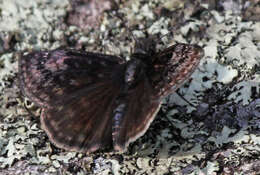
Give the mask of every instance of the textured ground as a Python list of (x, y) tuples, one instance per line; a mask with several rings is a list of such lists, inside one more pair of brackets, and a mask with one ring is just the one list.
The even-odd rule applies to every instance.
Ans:
[[(114, 3), (104, 0), (96, 1), (73, 1), (55, 0), (51, 1), (29, 0), (9, 0), (0, 2), (0, 174), (53, 174), (159, 174), (208, 175), (221, 174), (248, 174), (252, 175), (260, 173), (260, 2), (256, 0), (251, 1), (233, 0), (220, 1), (208, 0), (187, 1), (175, 0), (134, 0)], [(40, 129), (39, 116), (40, 110), (26, 99), (21, 98), (17, 84), (17, 60), (21, 51), (54, 49), (60, 47), (72, 47), (85, 50), (120, 55), (128, 58), (134, 42), (130, 30), (136, 39), (146, 34), (158, 36), (158, 50), (177, 42), (197, 43), (204, 48), (205, 54), (198, 68), (187, 83), (178, 90), (183, 97), (192, 103), (195, 107), (188, 104), (175, 94), (165, 100), (155, 120), (145, 135), (132, 144), (124, 154), (105, 153), (101, 152), (89, 155), (73, 152), (66, 152), (53, 146), (49, 141), (44, 131)], [(36, 117), (27, 112), (25, 105)], [(121, 20), (115, 16), (121, 16)], [(170, 35), (162, 36), (170, 32)]]

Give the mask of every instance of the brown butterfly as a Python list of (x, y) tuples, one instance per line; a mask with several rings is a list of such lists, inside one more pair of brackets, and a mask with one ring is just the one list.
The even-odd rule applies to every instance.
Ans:
[(128, 145), (144, 134), (158, 112), (162, 99), (174, 91), (182, 85), (184, 81), (188, 79), (195, 70), (204, 54), (203, 49), (197, 45), (183, 44), (176, 44), (167, 48), (160, 52), (156, 53), (154, 48), (150, 44), (142, 46), (147, 49), (138, 49), (131, 56), (130, 62), (119, 57), (111, 55), (79, 51), (68, 49), (59, 49), (51, 51), (41, 51), (30, 53), (19, 58), (19, 77), (20, 87), (23, 93), (43, 109), (41, 116), (41, 124), (52, 142), (59, 148), (84, 152), (92, 152), (102, 148), (111, 147), (116, 151), (125, 151)]

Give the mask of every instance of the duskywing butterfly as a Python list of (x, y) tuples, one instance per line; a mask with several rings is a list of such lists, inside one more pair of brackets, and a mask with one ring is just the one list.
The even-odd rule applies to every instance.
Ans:
[(145, 49), (137, 49), (131, 56), (130, 62), (119, 57), (97, 53), (85, 52), (68, 49), (58, 49), (51, 51), (45, 51), (33, 52), (23, 56), (19, 60), (19, 79), (22, 92), (35, 103), (43, 108), (41, 115), (41, 124), (52, 142), (58, 147), (68, 150), (72, 150), (86, 152), (92, 152), (104, 147), (112, 147), (116, 151), (125, 151), (130, 142), (134, 141), (145, 133), (159, 109), (162, 99), (182, 85), (185, 80), (189, 78), (197, 66), (204, 53), (202, 48), (196, 45), (184, 44), (176, 44), (167, 48), (157, 54), (149, 42), (147, 45), (142, 45)]

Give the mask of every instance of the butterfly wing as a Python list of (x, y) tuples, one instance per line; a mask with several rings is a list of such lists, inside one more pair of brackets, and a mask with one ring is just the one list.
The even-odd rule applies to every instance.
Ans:
[(81, 89), (105, 80), (111, 79), (111, 75), (115, 72), (119, 64), (123, 64), (125, 62), (119, 57), (108, 55), (84, 52), (72, 50), (60, 50), (58, 49), (53, 51), (39, 52), (34, 52), (24, 56), (19, 61), (19, 79), (20, 87), (24, 95), (28, 97), (35, 103), (42, 107), (48, 107), (52, 103), (64, 99), (68, 95)]
[(23, 93), (30, 98), (34, 102), (44, 108), (41, 115), (41, 123), (43, 128), (47, 133), (50, 139), (56, 146), (70, 150), (76, 150), (92, 152), (102, 147), (108, 146), (112, 144), (112, 133), (111, 129), (112, 123), (111, 117), (112, 109), (112, 104), (120, 91), (121, 85), (121, 79), (119, 75), (123, 74), (124, 65), (122, 59), (118, 57), (99, 54), (85, 53), (69, 50), (57, 50), (49, 52), (34, 52), (23, 57), (19, 62), (19, 79)]
[[(43, 52), (33, 53), (25, 56), (24, 60), (20, 60), (19, 67), (21, 87), (22, 91), (34, 101), (44, 108), (41, 117), (41, 122), (49, 137), (56, 146), (71, 150), (91, 152), (104, 147), (113, 145), (114, 149), (118, 151), (124, 151), (129, 144), (144, 134), (153, 120), (160, 106), (161, 97), (162, 97), (177, 89), (172, 87), (179, 86), (184, 80), (190, 76), (190, 71), (194, 70), (202, 55), (201, 48), (184, 45), (178, 45), (178, 49), (170, 48), (171, 55), (161, 56), (163, 61), (155, 62), (152, 64), (155, 74), (148, 75), (149, 71), (145, 65), (139, 61), (134, 61), (124, 64), (121, 59), (117, 57), (98, 54), (73, 52), (74, 51), (59, 50), (51, 52)], [(168, 79), (163, 79), (156, 82), (158, 75), (166, 75)], [(38, 57), (37, 61), (31, 58)], [(188, 63), (192, 65), (185, 68)]]
[(112, 81), (103, 81), (102, 83), (96, 84), (90, 88), (86, 88), (79, 91), (74, 95), (72, 95), (59, 104), (55, 104), (55, 107), (50, 109), (44, 110), (41, 116), (41, 121), (43, 128), (46, 132), (52, 142), (58, 147), (63, 148), (68, 150), (72, 150), (84, 152), (92, 152), (98, 149), (112, 146), (112, 123), (111, 114), (113, 110), (113, 104), (119, 92), (119, 87), (116, 87)]
[[(121, 100), (116, 108), (117, 112), (113, 115), (113, 141), (115, 150), (123, 151), (127, 147), (129, 143), (135, 140), (142, 135), (143, 135), (153, 120), (160, 106), (160, 102), (164, 97), (173, 92), (187, 79), (189, 78), (198, 65), (204, 53), (202, 48), (196, 45), (184, 44), (179, 43), (168, 48), (154, 55), (154, 57), (149, 59), (152, 61), (149, 65), (147, 62), (142, 70), (145, 70), (143, 74), (139, 70), (138, 76), (133, 75), (138, 71), (138, 64), (133, 64), (129, 66), (129, 72), (130, 80), (136, 77), (142, 80), (137, 83), (137, 86), (129, 90), (126, 96)], [(138, 54), (140, 55), (133, 55), (141, 60), (147, 60), (147, 56)], [(138, 57), (142, 56), (141, 59)]]
[[(121, 152), (125, 150), (129, 144), (137, 139), (143, 135), (149, 127), (151, 123), (154, 119), (160, 107), (161, 101), (153, 98), (153, 90), (147, 78), (144, 78), (135, 88), (128, 91), (127, 95), (123, 101), (118, 106), (118, 113), (114, 113), (113, 120), (113, 143), (114, 149)], [(124, 108), (119, 110), (123, 103)]]

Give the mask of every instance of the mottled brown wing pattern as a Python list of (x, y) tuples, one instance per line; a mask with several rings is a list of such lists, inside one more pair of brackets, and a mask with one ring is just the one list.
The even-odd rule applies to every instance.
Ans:
[(120, 90), (123, 83), (122, 81), (124, 65), (124, 61), (119, 57), (107, 55), (81, 52), (72, 50), (55, 50), (48, 52), (34, 52), (24, 56), (19, 61), (19, 75), (20, 85), (22, 92), (38, 105), (44, 108), (41, 115), (41, 123), (43, 128), (47, 133), (50, 139), (56, 146), (69, 150), (74, 150), (91, 152), (107, 146), (112, 145), (111, 121), (112, 105)]
[(199, 64), (201, 59), (204, 55), (204, 51), (200, 46), (196, 45), (187, 44), (181, 43), (173, 45), (158, 53), (152, 58), (151, 68), (149, 70), (150, 76), (149, 76), (151, 83), (153, 87), (157, 92), (156, 97), (161, 99), (172, 93), (180, 87), (191, 75), (195, 70)]
[[(177, 44), (157, 53), (149, 54), (146, 48), (145, 52), (133, 53), (131, 61), (125, 62), (119, 57), (108, 55), (70, 50), (59, 49), (47, 52), (34, 52), (24, 56), (19, 61), (19, 79), (22, 92), (34, 102), (43, 108), (41, 116), (41, 124), (52, 142), (58, 147), (68, 150), (72, 150), (88, 152), (92, 152), (105, 147), (112, 147), (117, 151), (125, 151), (130, 142), (134, 141), (145, 133), (159, 109), (162, 98), (175, 91), (192, 73), (198, 65), (200, 60), (203, 56), (203, 52), (202, 48), (196, 45), (182, 44)], [(148, 50), (155, 47), (146, 47)]]
[(24, 94), (41, 107), (47, 107), (51, 104), (64, 99), (68, 95), (91, 85), (104, 80), (111, 79), (111, 76), (120, 64), (125, 62), (119, 57), (107, 55), (84, 52), (73, 50), (60, 50), (58, 49), (53, 51), (35, 52), (26, 55), (19, 59), (19, 77), (20, 87), (23, 93)]
[[(133, 59), (138, 59), (138, 55), (142, 58), (138, 60), (146, 60), (146, 62), (130, 61), (126, 73), (132, 75), (135, 86), (128, 89), (127, 93), (116, 108), (119, 112), (113, 115), (114, 120), (113, 125), (115, 129), (113, 129), (113, 139), (114, 149), (120, 151), (124, 151), (128, 144), (143, 135), (150, 125), (159, 109), (162, 98), (175, 91), (178, 87), (182, 85), (187, 78), (188, 79), (199, 63), (203, 55), (203, 51), (202, 48), (196, 45), (182, 44), (176, 44), (156, 54), (148, 61), (149, 58), (145, 58), (145, 55), (136, 54)], [(135, 69), (132, 68), (134, 64)], [(134, 74), (138, 71), (137, 75)]]

